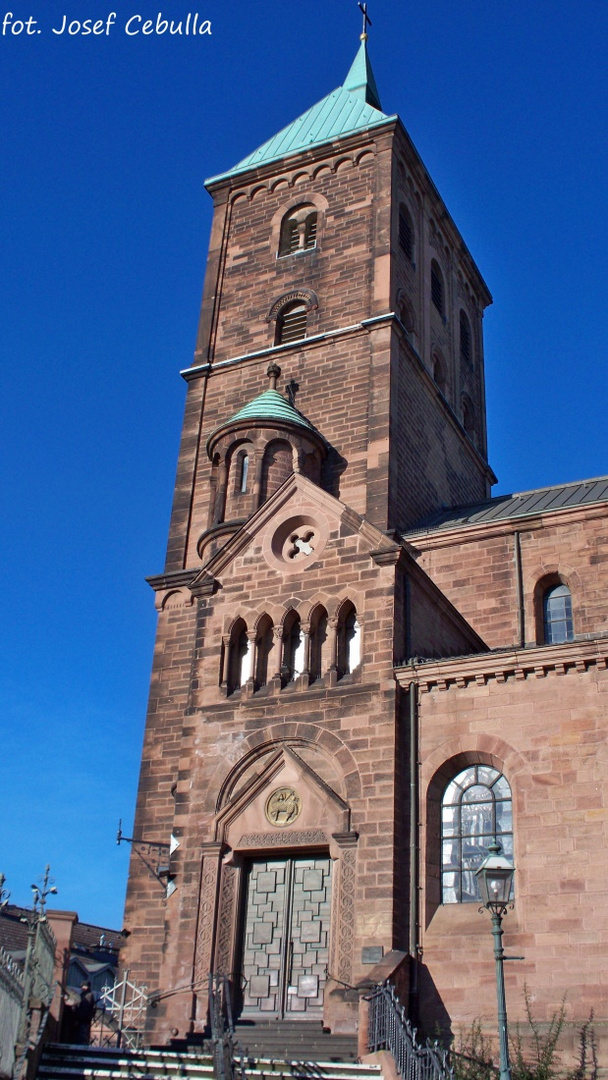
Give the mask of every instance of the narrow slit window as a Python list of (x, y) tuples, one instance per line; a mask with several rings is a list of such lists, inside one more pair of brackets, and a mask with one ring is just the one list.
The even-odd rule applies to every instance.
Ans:
[(247, 486), (249, 466), (249, 455), (245, 453), (240, 454), (239, 467), (239, 484), (238, 488), (239, 492), (243, 494), (247, 492)]

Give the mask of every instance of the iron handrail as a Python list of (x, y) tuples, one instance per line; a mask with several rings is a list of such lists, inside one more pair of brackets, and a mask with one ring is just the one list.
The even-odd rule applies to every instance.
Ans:
[(402, 1080), (453, 1080), (453, 1071), (449, 1064), (448, 1052), (437, 1043), (427, 1040), (421, 1045), (417, 1040), (417, 1033), (406, 1016), (405, 1011), (398, 999), (394, 987), (389, 983), (383, 983), (376, 987), (366, 998), (369, 1003), (368, 1047), (370, 1052), (387, 1049), (393, 1057)]
[(215, 1080), (245, 1080), (245, 1064), (244, 1055), (235, 1034), (229, 976), (209, 973), (209, 1015)]

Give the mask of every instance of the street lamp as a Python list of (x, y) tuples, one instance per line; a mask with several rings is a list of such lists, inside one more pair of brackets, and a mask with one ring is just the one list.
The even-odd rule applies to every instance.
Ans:
[(496, 973), (500, 1062), (500, 1080), (511, 1080), (511, 1073), (508, 1048), (508, 1035), (503, 963), (505, 958), (502, 943), (502, 921), (510, 901), (514, 872), (514, 868), (501, 853), (501, 846), (496, 839), (489, 846), (487, 855), (476, 873), (483, 905), (491, 913)]

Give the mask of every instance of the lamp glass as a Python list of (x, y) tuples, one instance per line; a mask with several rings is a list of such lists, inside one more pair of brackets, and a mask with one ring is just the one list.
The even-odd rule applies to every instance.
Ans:
[(510, 900), (514, 872), (514, 868), (502, 855), (498, 854), (500, 847), (495, 843), (490, 846), (490, 852), (476, 872), (482, 902), (487, 906), (496, 905), (505, 906)]

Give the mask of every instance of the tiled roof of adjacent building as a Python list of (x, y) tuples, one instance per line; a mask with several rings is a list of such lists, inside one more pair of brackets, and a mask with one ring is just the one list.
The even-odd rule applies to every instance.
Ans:
[(373, 127), (390, 119), (381, 110), (380, 101), (364, 39), (342, 86), (337, 88), (225, 173), (206, 181), (207, 185), (315, 146), (367, 128)]
[(489, 524), (514, 518), (527, 517), (543, 513), (608, 502), (608, 475), (587, 480), (537, 489), (525, 492), (498, 496), (480, 503), (443, 510), (422, 521), (414, 528), (405, 532), (404, 537), (429, 532)]

